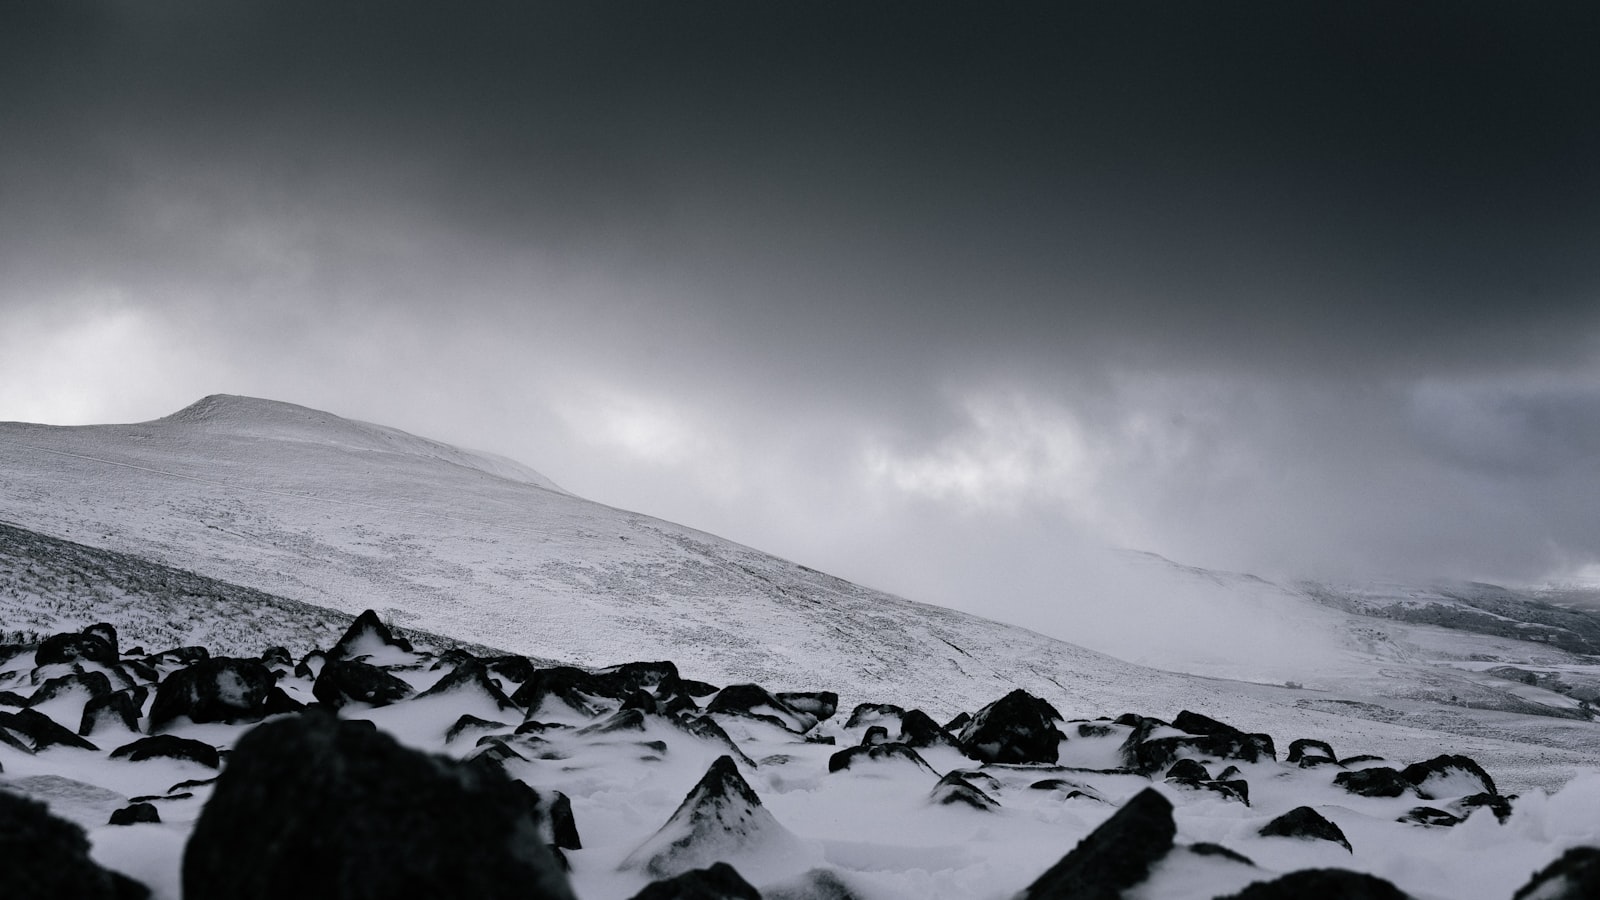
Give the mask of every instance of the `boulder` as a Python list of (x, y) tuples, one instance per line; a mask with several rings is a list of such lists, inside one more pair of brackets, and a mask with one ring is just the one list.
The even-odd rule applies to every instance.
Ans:
[(73, 693), (83, 694), (89, 700), (105, 696), (113, 692), (112, 686), (106, 673), (98, 671), (84, 671), (48, 679), (36, 689), (28, 701), (28, 707), (37, 706), (61, 696)]
[(458, 666), (432, 686), (418, 695), (418, 699), (462, 692), (475, 692), (496, 705), (500, 710), (511, 710), (515, 707), (499, 686), (490, 678), (488, 668), (480, 661), (473, 659)]
[(901, 719), (899, 741), (918, 749), (943, 746), (959, 749), (959, 743), (956, 738), (920, 709), (912, 709), (907, 711)]
[(75, 900), (143, 900), (149, 896), (148, 889), (126, 877), (103, 868), (89, 856), (90, 845), (85, 833), (79, 826), (50, 814), (45, 805), (6, 790), (0, 790), (0, 860), (6, 861), (0, 876), (0, 887), (8, 898), (71, 898)]
[(1433, 807), (1419, 806), (1411, 809), (1396, 820), (1402, 823), (1438, 827), (1452, 827), (1460, 823), (1461, 819), (1450, 812)]
[(490, 767), (465, 764), (411, 750), (366, 724), (339, 720), (324, 712), (310, 711), (259, 725), (240, 739), (192, 831), (182, 865), (183, 896), (188, 899), (280, 900), (284, 898), (361, 900), (400, 897), (522, 898), (526, 900), (572, 900), (566, 879), (540, 838), (541, 826), (502, 773)]
[(117, 630), (113, 624), (101, 622), (87, 627), (82, 630), (83, 634), (99, 637), (108, 644), (111, 649), (113, 658), (120, 656), (119, 641)]
[(121, 826), (145, 823), (160, 823), (161, 819), (155, 807), (150, 802), (137, 802), (112, 812), (108, 824), (116, 826)]
[(117, 748), (109, 756), (114, 759), (126, 759), (132, 763), (152, 759), (173, 759), (193, 762), (214, 769), (220, 768), (220, 758), (216, 748), (206, 742), (170, 735), (158, 735), (141, 739)]
[(1272, 881), (1258, 882), (1249, 886), (1240, 892), (1218, 900), (1336, 900), (1412, 900), (1409, 896), (1384, 879), (1363, 873), (1340, 869), (1308, 869), (1290, 873)]
[(528, 712), (529, 717), (535, 717), (546, 702), (552, 700), (559, 702), (575, 712), (592, 717), (616, 710), (627, 694), (616, 690), (610, 682), (575, 667), (558, 666), (536, 670), (511, 696), (511, 701)]
[(891, 721), (898, 726), (899, 722), (905, 714), (905, 710), (897, 705), (876, 703), (861, 703), (855, 707), (845, 723), (845, 728), (849, 729), (877, 724), (882, 724), (886, 721)]
[(942, 777), (930, 793), (930, 798), (933, 803), (940, 805), (963, 805), (982, 811), (991, 811), (999, 808), (1000, 804), (959, 772), (951, 772)]
[(98, 751), (97, 746), (58, 724), (47, 716), (35, 709), (25, 709), (15, 713), (0, 712), (0, 743), (5, 743), (30, 754), (55, 746), (61, 746)]
[(1175, 763), (1166, 771), (1165, 779), (1171, 779), (1193, 781), (1212, 781), (1212, 776), (1199, 762), (1189, 759), (1182, 759)]
[(1338, 773), (1333, 780), (1335, 784), (1354, 794), (1369, 797), (1397, 797), (1416, 792), (1413, 784), (1397, 770), (1387, 767), (1376, 767)]
[(352, 623), (341, 638), (326, 654), (328, 660), (358, 659), (362, 657), (377, 655), (389, 650), (411, 653), (413, 649), (411, 644), (403, 638), (397, 637), (379, 618), (373, 610), (369, 609), (362, 612)]
[(1340, 828), (1335, 824), (1310, 807), (1302, 806), (1293, 809), (1274, 819), (1258, 831), (1259, 835), (1327, 841), (1341, 845), (1348, 851), (1353, 853), (1352, 847)]
[(651, 883), (634, 896), (631, 900), (761, 900), (761, 894), (725, 862), (717, 862), (706, 868), (689, 870), (671, 878)]
[(389, 705), (409, 698), (416, 692), (408, 683), (378, 667), (363, 662), (346, 659), (331, 659), (322, 669), (313, 685), (313, 694), (318, 701), (336, 710), (350, 703), (360, 703), (376, 707)]
[(1293, 764), (1298, 764), (1302, 767), (1317, 764), (1314, 760), (1331, 763), (1337, 762), (1337, 757), (1329, 744), (1325, 741), (1309, 739), (1296, 739), (1290, 744), (1286, 761)]
[(1560, 857), (1533, 875), (1530, 880), (1514, 893), (1512, 900), (1590, 900), (1600, 896), (1600, 848), (1582, 846), (1569, 849)]
[(1117, 900), (1125, 891), (1146, 880), (1154, 866), (1171, 851), (1176, 832), (1170, 802), (1155, 790), (1146, 789), (1134, 797), (1019, 895), (1019, 900)]
[(150, 709), (149, 720), (151, 731), (158, 731), (181, 715), (197, 723), (235, 723), (259, 720), (267, 714), (266, 704), (269, 692), (275, 685), (275, 677), (259, 660), (224, 658), (206, 658), (171, 673), (160, 683)]
[(56, 664), (86, 662), (110, 666), (116, 664), (119, 658), (114, 645), (99, 634), (81, 632), (54, 634), (42, 641), (35, 651), (35, 666), (41, 667)]
[(1066, 738), (1053, 724), (1063, 718), (1048, 702), (1018, 689), (981, 709), (961, 730), (958, 739), (961, 750), (971, 758), (990, 763), (1040, 763), (1055, 764), (1059, 758), (1059, 745)]
[(1495, 794), (1481, 793), (1463, 797), (1451, 804), (1452, 811), (1462, 818), (1468, 817), (1474, 810), (1487, 807), (1501, 824), (1510, 818), (1512, 812), (1511, 797)]
[(1493, 795), (1498, 793), (1491, 777), (1472, 758), (1461, 755), (1441, 755), (1425, 761), (1408, 766), (1400, 773), (1406, 780), (1416, 787), (1418, 794), (1424, 799), (1440, 799), (1461, 797), (1484, 793)]
[(731, 756), (719, 756), (664, 825), (623, 860), (623, 869), (639, 869), (655, 878), (669, 877), (741, 855), (751, 855), (772, 858), (792, 858), (804, 850), (798, 839), (772, 816), (739, 772)]
[(775, 696), (790, 708), (810, 715), (820, 722), (831, 718), (837, 713), (839, 698), (835, 692), (823, 691), (819, 692), (779, 692)]
[[(119, 726), (129, 731), (137, 732), (142, 701), (134, 691), (119, 691), (91, 699), (84, 707), (78, 730), (80, 736), (88, 737), (98, 730), (111, 726)], [(137, 692), (143, 692), (144, 688), (138, 688)]]
[(738, 684), (725, 687), (715, 695), (706, 707), (706, 712), (747, 716), (776, 723), (785, 729), (802, 735), (817, 725), (817, 717), (794, 709), (758, 685), (752, 684)]
[(909, 764), (933, 774), (933, 769), (917, 752), (904, 744), (896, 743), (884, 743), (847, 748), (834, 754), (829, 758), (828, 769), (831, 774), (866, 764), (898, 763)]

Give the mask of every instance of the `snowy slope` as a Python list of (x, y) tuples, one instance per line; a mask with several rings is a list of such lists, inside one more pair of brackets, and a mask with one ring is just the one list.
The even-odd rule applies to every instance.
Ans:
[[(940, 717), (979, 707), (1016, 686), (1046, 697), (1070, 717), (1131, 708), (1160, 717), (1195, 708), (1255, 731), (1316, 736), (1398, 758), (1420, 743), (1476, 755), (1511, 784), (1557, 786), (1576, 772), (1600, 766), (1593, 723), (1456, 707), (1412, 691), (1424, 663), (1352, 649), (1330, 670), (1321, 659), (1299, 678), (1307, 690), (1190, 677), (1140, 667), (1026, 630), (875, 592), (704, 533), (573, 497), (529, 469), (388, 429), (270, 400), (215, 396), (153, 423), (72, 427), (0, 424), (0, 518), (34, 531), (135, 556), (297, 601), (342, 610), (389, 609), (400, 624), (537, 657), (596, 667), (631, 659), (673, 658), (687, 676), (722, 684), (752, 681), (780, 690), (836, 689), (847, 704), (865, 700), (909, 703)], [(1348, 616), (1306, 601), (1281, 615)]]

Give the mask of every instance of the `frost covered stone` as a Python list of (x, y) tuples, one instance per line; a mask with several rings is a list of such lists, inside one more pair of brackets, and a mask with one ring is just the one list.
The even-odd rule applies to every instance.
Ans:
[(1020, 895), (1019, 900), (1116, 900), (1123, 892), (1145, 880), (1154, 865), (1171, 851), (1176, 831), (1170, 802), (1154, 790), (1147, 788), (1134, 797), (1065, 856), (1036, 880)]
[(1559, 858), (1538, 872), (1514, 894), (1513, 900), (1590, 900), (1600, 896), (1600, 847), (1576, 847), (1570, 849)]
[(340, 659), (329, 661), (322, 669), (313, 686), (313, 694), (319, 702), (336, 709), (353, 702), (376, 706), (385, 706), (411, 697), (416, 692), (408, 683), (376, 666), (357, 661)]
[(159, 730), (176, 718), (184, 716), (197, 723), (219, 722), (230, 723), (258, 720), (267, 714), (268, 695), (275, 682), (274, 676), (258, 659), (206, 658), (170, 674), (160, 683), (150, 710), (150, 729)]
[(1338, 773), (1333, 780), (1335, 784), (1354, 794), (1369, 797), (1398, 797), (1415, 791), (1414, 785), (1397, 770), (1387, 767), (1376, 767), (1365, 769)]
[(1054, 725), (1063, 718), (1049, 703), (1019, 688), (980, 710), (961, 730), (958, 740), (962, 751), (972, 758), (991, 763), (1056, 763), (1059, 758), (1059, 744), (1066, 738)]
[(50, 814), (45, 805), (0, 789), (0, 862), (0, 892), (12, 898), (73, 898), (77, 900), (142, 900), (150, 895), (144, 886), (126, 877), (103, 868), (89, 857), (90, 845), (81, 827)]
[(412, 645), (404, 639), (394, 635), (373, 610), (369, 609), (362, 612), (352, 623), (341, 638), (327, 653), (328, 660), (351, 659), (380, 654), (386, 650), (396, 650), (406, 654), (412, 651)]
[(694, 869), (668, 879), (652, 882), (630, 900), (762, 900), (760, 893), (751, 885), (731, 866), (723, 862), (717, 862), (706, 868)]
[(1340, 844), (1348, 851), (1353, 853), (1353, 849), (1341, 829), (1335, 824), (1310, 807), (1302, 806), (1293, 809), (1277, 817), (1258, 831), (1263, 836), (1272, 836), (1321, 840)]
[(799, 840), (774, 818), (740, 774), (731, 756), (720, 756), (688, 794), (667, 822), (623, 861), (622, 869), (637, 868), (656, 878), (671, 876), (715, 862), (745, 855), (767, 858), (791, 854), (799, 848)]
[(1437, 799), (1461, 797), (1485, 793), (1494, 795), (1498, 793), (1492, 779), (1480, 765), (1469, 757), (1461, 755), (1441, 755), (1420, 763), (1407, 766), (1401, 773), (1406, 780), (1416, 787), (1419, 795), (1424, 799)]
[(523, 900), (571, 900), (567, 881), (542, 841), (540, 824), (504, 775), (490, 767), (467, 765), (409, 749), (368, 725), (310, 712), (260, 725), (241, 738), (195, 826), (183, 859), (183, 896), (188, 900), (269, 900), (323, 898), (349, 900), (407, 897), (519, 898)]
[(214, 769), (220, 768), (220, 757), (215, 747), (201, 741), (169, 735), (158, 735), (141, 739), (115, 749), (109, 754), (112, 759), (126, 759), (132, 763), (152, 759), (166, 758), (193, 762)]
[(1217, 900), (1318, 900), (1323, 897), (1332, 900), (1410, 900), (1409, 896), (1384, 879), (1367, 874), (1340, 869), (1308, 869), (1294, 872), (1271, 881), (1254, 883), (1239, 893)]

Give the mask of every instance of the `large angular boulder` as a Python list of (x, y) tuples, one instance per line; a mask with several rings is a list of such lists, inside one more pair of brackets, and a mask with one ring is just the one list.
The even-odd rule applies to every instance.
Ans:
[(557, 666), (537, 670), (510, 696), (511, 702), (526, 710), (530, 718), (534, 718), (547, 703), (555, 702), (576, 713), (592, 717), (615, 711), (627, 695), (619, 690), (608, 680), (574, 667)]
[(1470, 796), (1484, 793), (1494, 795), (1498, 793), (1493, 780), (1479, 764), (1469, 757), (1461, 755), (1441, 755), (1425, 761), (1408, 766), (1400, 772), (1406, 780), (1416, 787), (1418, 794), (1424, 799), (1443, 799)]
[(125, 691), (119, 691), (93, 698), (84, 706), (78, 730), (80, 736), (88, 737), (98, 730), (119, 727), (128, 731), (137, 731), (141, 707), (146, 690), (143, 686)]
[(341, 638), (326, 654), (328, 660), (357, 659), (364, 657), (380, 657), (389, 652), (411, 653), (413, 649), (411, 644), (403, 638), (395, 636), (373, 610), (369, 609), (362, 612), (352, 623)]
[(313, 685), (313, 694), (319, 702), (337, 710), (350, 703), (360, 703), (372, 706), (385, 706), (410, 698), (415, 692), (410, 684), (380, 668), (360, 661), (339, 659), (329, 661), (322, 669)]
[(220, 759), (217, 749), (209, 744), (201, 741), (164, 734), (140, 739), (115, 749), (110, 754), (110, 758), (139, 762), (152, 759), (170, 759), (193, 762), (213, 769), (220, 769)]
[(706, 712), (746, 716), (771, 722), (789, 731), (803, 734), (817, 725), (818, 717), (791, 707), (758, 685), (752, 684), (737, 684), (723, 688), (706, 707)]
[(102, 868), (89, 856), (90, 844), (80, 826), (51, 815), (45, 805), (5, 790), (0, 790), (0, 858), (5, 864), (0, 869), (0, 892), (11, 898), (70, 898), (74, 900), (142, 900), (150, 895), (148, 889), (123, 875)]
[(182, 864), (183, 896), (188, 899), (282, 900), (460, 897), (571, 900), (571, 888), (541, 839), (541, 826), (504, 775), (491, 767), (463, 764), (409, 749), (363, 722), (342, 721), (318, 710), (265, 723), (246, 734), (237, 744), (193, 830)]
[(830, 755), (828, 766), (830, 774), (872, 764), (898, 763), (912, 766), (933, 773), (933, 769), (916, 751), (904, 744), (891, 742), (883, 743), (865, 744), (840, 751)]
[(40, 643), (35, 652), (35, 665), (40, 667), (56, 664), (82, 662), (96, 663), (109, 666), (115, 664), (119, 659), (114, 639), (108, 642), (104, 635), (86, 631), (77, 633), (61, 633), (50, 636)]
[(182, 715), (197, 723), (234, 723), (256, 721), (268, 714), (267, 705), (269, 692), (275, 685), (275, 676), (258, 659), (205, 658), (168, 675), (159, 685), (149, 713), (151, 731), (158, 731)]
[(717, 862), (747, 856), (761, 858), (791, 858), (804, 851), (798, 839), (778, 822), (765, 807), (739, 772), (731, 756), (720, 756), (710, 767), (665, 824), (623, 860), (622, 869), (639, 869), (656, 878), (670, 877)]
[(418, 699), (464, 693), (478, 695), (492, 703), (500, 710), (510, 710), (514, 708), (510, 700), (491, 678), (487, 666), (477, 659), (472, 659), (458, 666), (432, 686), (418, 695)]
[(1018, 688), (982, 709), (961, 729), (958, 739), (961, 750), (971, 758), (990, 763), (1040, 763), (1055, 764), (1059, 758), (1059, 745), (1066, 738), (1055, 724), (1063, 718), (1049, 703)]
[(41, 751), (53, 746), (63, 746), (87, 750), (99, 750), (97, 746), (58, 724), (52, 719), (35, 709), (25, 709), (15, 713), (0, 712), (0, 743), (4, 743), (30, 754)]
[(1415, 786), (1397, 770), (1389, 767), (1375, 767), (1337, 773), (1333, 782), (1351, 793), (1368, 797), (1397, 797), (1415, 793)]
[(1019, 900), (1118, 900), (1126, 890), (1148, 879), (1152, 867), (1171, 851), (1176, 831), (1170, 802), (1153, 789), (1146, 789), (1127, 802), (1122, 808), (1037, 879), (1019, 896)]
[(111, 693), (113, 689), (110, 680), (104, 672), (96, 671), (85, 671), (68, 674), (46, 680), (37, 688), (29, 699), (28, 706), (37, 706), (60, 697), (76, 694), (80, 695), (85, 702)]

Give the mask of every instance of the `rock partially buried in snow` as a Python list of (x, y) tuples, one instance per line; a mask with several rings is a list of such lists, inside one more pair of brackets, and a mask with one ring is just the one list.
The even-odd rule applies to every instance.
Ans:
[(369, 609), (362, 612), (352, 623), (341, 638), (327, 653), (327, 660), (373, 658), (379, 662), (387, 662), (387, 656), (394, 653), (409, 654), (414, 649), (409, 642), (394, 635), (373, 610)]
[(0, 789), (0, 860), (5, 864), (0, 870), (0, 887), (8, 898), (57, 898), (77, 900), (142, 900), (150, 895), (148, 889), (126, 877), (103, 868), (89, 857), (90, 844), (83, 830), (76, 825), (52, 815), (43, 804)]
[(1347, 838), (1338, 826), (1310, 807), (1301, 806), (1280, 815), (1259, 830), (1259, 835), (1330, 841), (1342, 845), (1349, 853), (1354, 851)]
[(1254, 883), (1239, 893), (1217, 900), (1412, 900), (1409, 896), (1384, 879), (1372, 875), (1341, 869), (1310, 869), (1294, 872), (1271, 881)]
[(197, 723), (256, 721), (267, 715), (268, 694), (275, 685), (274, 675), (257, 659), (207, 658), (167, 675), (160, 683), (149, 713), (151, 731), (159, 731), (181, 715)]
[(1019, 900), (1113, 900), (1148, 877), (1153, 866), (1171, 851), (1176, 831), (1170, 802), (1154, 790), (1146, 789), (1134, 797), (1019, 895)]
[(1424, 799), (1438, 799), (1455, 798), (1480, 794), (1496, 795), (1497, 791), (1492, 778), (1470, 757), (1459, 755), (1441, 755), (1420, 763), (1407, 766), (1400, 774), (1416, 788), (1418, 793)]
[(652, 882), (630, 900), (762, 900), (761, 894), (727, 863), (717, 862), (707, 868), (691, 870), (668, 879)]
[(1513, 900), (1592, 900), (1600, 895), (1600, 847), (1576, 847), (1568, 850), (1560, 857), (1538, 872), (1514, 894)]
[(289, 897), (352, 900), (405, 897), (521, 898), (525, 900), (572, 900), (565, 878), (541, 840), (540, 825), (505, 776), (490, 767), (465, 765), (408, 749), (370, 726), (313, 711), (259, 725), (240, 740), (192, 832), (183, 861), (183, 894), (186, 899), (282, 900)]
[(1399, 797), (1409, 793), (1415, 793), (1415, 786), (1397, 770), (1389, 767), (1377, 767), (1338, 773), (1333, 780), (1335, 784), (1354, 794), (1367, 797)]
[(351, 703), (359, 703), (374, 706), (386, 706), (411, 697), (416, 692), (409, 684), (381, 668), (358, 661), (341, 659), (329, 661), (322, 669), (313, 686), (313, 694), (319, 702), (336, 709)]
[(639, 869), (656, 878), (669, 877), (719, 861), (747, 859), (772, 863), (805, 858), (805, 846), (773, 817), (740, 774), (731, 756), (720, 756), (694, 786), (667, 822), (623, 861), (622, 869)]

